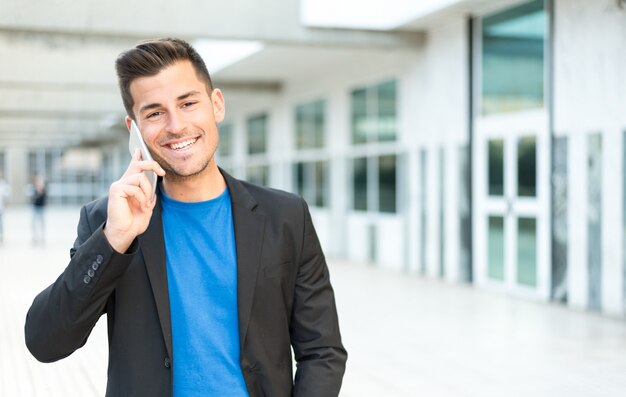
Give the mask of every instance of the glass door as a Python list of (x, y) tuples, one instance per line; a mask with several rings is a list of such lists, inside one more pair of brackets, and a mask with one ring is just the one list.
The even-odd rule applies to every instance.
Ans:
[(477, 284), (487, 287), (543, 299), (548, 299), (550, 281), (549, 166), (549, 137), (545, 113), (538, 111), (498, 117), (482, 118), (476, 121), (476, 138), (474, 142), (474, 169), (479, 171), (475, 178), (474, 191), (475, 249), (475, 272)]
[(549, 299), (550, 273), (550, 227), (549, 184), (550, 144), (549, 121), (545, 93), (547, 70), (545, 59), (546, 48), (547, 22), (544, 0), (527, 2), (478, 19), (475, 25), (474, 80), (476, 84), (472, 147), (474, 176), (473, 189), (474, 272), (476, 283), (482, 287), (545, 300)]

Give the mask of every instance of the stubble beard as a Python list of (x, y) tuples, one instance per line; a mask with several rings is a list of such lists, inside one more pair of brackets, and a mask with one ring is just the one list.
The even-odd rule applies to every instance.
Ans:
[(165, 170), (167, 179), (173, 182), (182, 182), (190, 180), (204, 172), (207, 169), (213, 158), (213, 156), (208, 157), (197, 170), (187, 173), (183, 173), (165, 161), (161, 159), (155, 159), (161, 166)]

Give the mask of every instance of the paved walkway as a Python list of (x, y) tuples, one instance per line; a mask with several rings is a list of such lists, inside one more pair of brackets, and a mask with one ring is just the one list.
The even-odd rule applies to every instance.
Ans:
[[(335, 287), (344, 342), (349, 352), (348, 368), (341, 395), (345, 397), (441, 396), (446, 397), (533, 396), (626, 396), (626, 321), (602, 317), (594, 314), (577, 312), (558, 306), (533, 303), (475, 290), (469, 286), (449, 285), (439, 281), (422, 279), (361, 265), (332, 261), (330, 265), (333, 283)], [(68, 358), (52, 364), (40, 364), (29, 355), (23, 341), (23, 326), (25, 314), (34, 296), (54, 280), (67, 263), (78, 216), (78, 208), (50, 210), (47, 214), (47, 239), (45, 247), (32, 247), (30, 241), (30, 214), (27, 208), (12, 208), (5, 216), (6, 241), (0, 248), (0, 396), (12, 397), (33, 396), (103, 396), (105, 388), (106, 368), (106, 322), (100, 321), (86, 346)]]

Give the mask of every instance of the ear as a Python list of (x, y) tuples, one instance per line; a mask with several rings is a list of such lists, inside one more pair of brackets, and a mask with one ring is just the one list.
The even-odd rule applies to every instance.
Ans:
[(224, 119), (225, 113), (225, 104), (223, 95), (220, 89), (215, 88), (211, 94), (211, 99), (213, 107), (214, 116), (216, 123), (220, 123)]
[(125, 123), (130, 134), (131, 127), (131, 123), (132, 119), (127, 115), (125, 118)]

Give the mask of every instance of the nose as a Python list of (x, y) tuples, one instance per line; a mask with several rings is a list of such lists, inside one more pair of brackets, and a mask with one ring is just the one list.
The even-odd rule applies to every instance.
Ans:
[(178, 135), (185, 132), (186, 126), (184, 119), (181, 115), (176, 112), (170, 112), (168, 116), (167, 131), (169, 133)]

